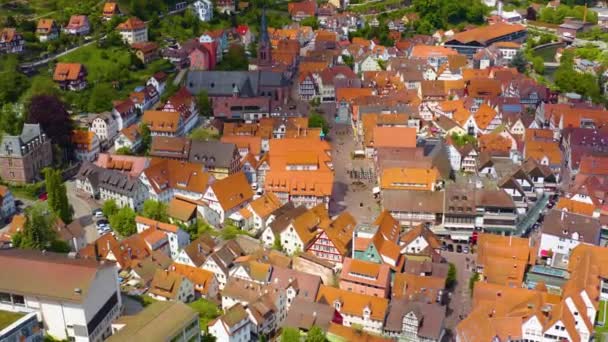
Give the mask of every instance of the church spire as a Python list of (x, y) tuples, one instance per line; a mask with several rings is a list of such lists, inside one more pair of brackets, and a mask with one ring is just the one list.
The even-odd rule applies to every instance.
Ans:
[(261, 22), (260, 29), (260, 42), (269, 42), (269, 38), (268, 31), (266, 15), (266, 7), (264, 6), (262, 10)]

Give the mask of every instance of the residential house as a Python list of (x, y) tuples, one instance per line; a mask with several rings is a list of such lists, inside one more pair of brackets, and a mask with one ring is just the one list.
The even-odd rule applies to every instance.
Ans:
[(359, 325), (365, 331), (380, 334), (384, 326), (384, 322), (388, 308), (388, 300), (384, 298), (355, 293), (332, 287), (321, 285), (317, 297), (317, 302), (327, 304), (333, 306), (337, 312), (343, 325), (349, 327), (355, 325)]
[(435, 224), (440, 221), (443, 211), (443, 203), (445, 192), (433, 191), (397, 190), (389, 189), (382, 192), (382, 205), (385, 210), (389, 211), (392, 216), (403, 226), (413, 227), (420, 224)]
[(157, 90), (153, 85), (146, 85), (143, 89), (133, 92), (129, 95), (129, 98), (139, 112), (143, 112), (153, 107), (157, 104), (160, 99), (160, 95)]
[(180, 119), (182, 127), (179, 132), (179, 135), (184, 135), (189, 133), (198, 123), (198, 108), (196, 100), (188, 91), (186, 88), (180, 88), (173, 96), (169, 97), (163, 106), (161, 111), (170, 112), (178, 112), (180, 115)]
[(174, 197), (169, 203), (168, 207), (168, 211), (169, 221), (174, 224), (181, 224), (187, 226), (191, 225), (196, 224), (197, 218), (197, 206), (195, 202), (182, 198)]
[(63, 28), (64, 32), (68, 33), (68, 34), (80, 36), (81, 35), (87, 35), (90, 31), (90, 24), (87, 15), (72, 15), (69, 20), (68, 24)]
[(140, 179), (147, 189), (149, 197), (155, 200), (167, 203), (173, 198), (178, 195), (191, 200), (202, 200), (209, 186), (214, 180), (213, 176), (201, 169), (200, 165), (171, 159), (159, 159), (149, 167), (141, 174)]
[(25, 45), (25, 40), (21, 34), (17, 32), (16, 28), (3, 28), (0, 32), (0, 53), (4, 53), (8, 54), (19, 53), (23, 52)]
[(282, 205), (278, 197), (273, 193), (267, 193), (250, 202), (247, 207), (247, 209), (251, 214), (250, 222), (247, 225), (248, 229), (254, 234), (258, 234), (265, 230), (275, 217), (275, 213)]
[(346, 257), (352, 253), (352, 240), (353, 232), (357, 224), (355, 219), (349, 212), (344, 212), (331, 221), (327, 220), (317, 227), (317, 236), (306, 246), (305, 251), (312, 254), (321, 259), (327, 260), (333, 263), (339, 264), (343, 263)]
[[(34, 312), (44, 327), (45, 334), (57, 339), (90, 340), (104, 340), (112, 334), (111, 323), (120, 315), (122, 303), (116, 266), (114, 262), (102, 262), (91, 259), (70, 258), (65, 254), (16, 249), (0, 251), (0, 273), (12, 275), (8, 277), (2, 277), (0, 286), (3, 290), (3, 299), (0, 308), (4, 311), (25, 314)], [(71, 314), (63, 314), (68, 306)], [(37, 272), (23, 272), (35, 268)]]
[(394, 300), (401, 299), (411, 299), (415, 298), (428, 303), (437, 303), (440, 305), (444, 304), (447, 293), (446, 288), (446, 275), (427, 275), (423, 273), (414, 274), (412, 273), (395, 273), (390, 298)]
[(109, 112), (102, 112), (104, 113), (95, 114), (89, 118), (93, 119), (89, 121), (89, 130), (97, 136), (99, 140), (102, 145), (109, 145), (113, 143), (118, 134), (118, 124), (113, 115)]
[(553, 264), (559, 264), (563, 260), (567, 260), (572, 250), (580, 244), (600, 245), (601, 227), (598, 218), (567, 211), (567, 209), (552, 209), (546, 216), (539, 231), (540, 237), (538, 252), (540, 257), (547, 260)]
[(157, 230), (166, 234), (168, 238), (169, 244), (170, 256), (174, 261), (178, 256), (179, 252), (190, 243), (189, 234), (178, 226), (157, 221), (141, 216), (137, 216), (135, 220), (138, 233), (148, 230)]
[(390, 266), (386, 264), (379, 264), (367, 261), (345, 258), (339, 280), (339, 288), (350, 292), (383, 298), (387, 298), (390, 290)]
[(225, 313), (209, 323), (208, 330), (210, 335), (214, 336), (216, 340), (230, 342), (234, 342), (247, 341), (251, 340), (251, 337), (253, 326), (248, 313), (242, 304), (238, 303), (228, 309)]
[(40, 42), (45, 42), (54, 40), (59, 37), (59, 27), (56, 22), (52, 19), (39, 19), (36, 29), (36, 35)]
[(474, 28), (454, 34), (451, 38), (444, 42), (444, 46), (451, 48), (464, 55), (471, 56), (480, 49), (487, 47), (496, 42), (507, 41), (522, 42), (527, 37), (527, 31), (525, 26), (518, 24), (498, 23), (493, 25)]
[(117, 29), (122, 38), (124, 42), (130, 45), (135, 43), (148, 42), (148, 33), (147, 24), (136, 17), (131, 17), (124, 22), (118, 25)]
[(300, 138), (271, 139), (268, 158), (260, 163), (258, 174), (258, 182), (268, 192), (274, 192), (284, 204), (290, 200), (295, 206), (302, 205), (310, 208), (320, 204), (328, 205), (333, 187), (333, 166), (330, 152), (330, 146), (326, 141), (322, 141), (315, 137)]
[(183, 133), (184, 124), (179, 112), (173, 111), (169, 111), (149, 110), (144, 112), (141, 122), (146, 124), (149, 127), (151, 136), (176, 137), (181, 136)]
[(87, 71), (83, 64), (77, 63), (60, 63), (62, 62), (56, 64), (53, 76), (53, 81), (57, 83), (61, 89), (65, 90), (78, 91), (83, 90), (87, 85), (86, 76), (87, 78)]
[(122, 129), (119, 133), (115, 140), (114, 145), (115, 150), (117, 150), (125, 148), (132, 152), (138, 151), (140, 147), (142, 142), (142, 138), (139, 132), (139, 127), (137, 124), (133, 124), (130, 126)]
[(112, 335), (107, 341), (111, 342), (126, 341), (150, 341), (156, 339), (167, 341), (187, 341), (200, 342), (200, 332), (202, 328), (199, 324), (199, 316), (197, 312), (189, 306), (178, 301), (160, 301), (152, 303), (146, 307), (135, 315), (123, 315), (119, 319), (112, 323)]
[(135, 56), (144, 64), (148, 64), (153, 61), (160, 57), (159, 53), (159, 49), (157, 44), (153, 42), (139, 42), (131, 44), (131, 48), (135, 51)]
[(479, 235), (477, 239), (478, 249), (476, 264), (476, 270), (480, 275), (481, 279), (486, 282), (503, 286), (514, 287), (520, 287), (522, 286), (527, 266), (534, 263), (535, 257), (535, 249), (531, 247), (529, 239), (510, 236), (503, 236), (484, 233)]
[(238, 172), (227, 177), (216, 181), (208, 188), (202, 199), (208, 204), (204, 207), (203, 214), (206, 221), (215, 226), (226, 223), (228, 218), (238, 226), (243, 226), (248, 218), (250, 214), (245, 208), (253, 197), (253, 192), (243, 172)]
[(100, 140), (97, 136), (93, 131), (77, 130), (73, 130), (71, 137), (71, 141), (73, 145), (75, 158), (80, 161), (87, 161), (92, 162), (97, 159), (100, 152)]
[(188, 155), (188, 159), (191, 163), (202, 164), (203, 169), (211, 174), (217, 179), (225, 178), (239, 171), (240, 165), (240, 155), (237, 146), (233, 144), (214, 141), (192, 141)]
[(168, 271), (157, 269), (154, 275), (148, 294), (152, 298), (161, 301), (178, 301), (186, 303), (192, 301), (194, 298), (194, 285), (190, 280), (178, 272), (172, 271)]
[(118, 129), (122, 131), (122, 130), (135, 124), (139, 113), (136, 104), (129, 98), (122, 101), (115, 102), (113, 107), (112, 112), (118, 123)]
[(105, 3), (104, 4), (102, 12), (102, 16), (103, 20), (107, 21), (111, 19), (116, 15), (120, 15), (121, 13), (119, 8), (118, 3), (117, 3), (113, 1), (109, 1)]
[(202, 265), (201, 268), (208, 270), (214, 273), (219, 285), (219, 289), (223, 290), (228, 280), (230, 270), (234, 265), (237, 258), (245, 255), (245, 251), (241, 247), (235, 240), (230, 240), (223, 245), (208, 256)]
[(441, 183), (439, 172), (436, 168), (429, 169), (415, 168), (384, 168), (380, 176), (380, 186), (381, 190), (403, 190), (426, 191), (435, 191), (441, 187)]
[(139, 179), (119, 171), (115, 170), (102, 168), (91, 163), (84, 162), (76, 176), (76, 186), (79, 191), (88, 195), (93, 198), (99, 199), (105, 201), (110, 200), (114, 200), (119, 207), (129, 207), (137, 211), (141, 209), (145, 200), (148, 196), (146, 188)]
[(190, 148), (191, 140), (185, 137), (175, 137), (153, 136), (150, 148), (149, 149), (149, 155), (153, 157), (171, 159), (182, 161), (187, 161), (188, 157), (188, 153)]
[(290, 255), (300, 251), (304, 251), (309, 244), (313, 241), (317, 234), (318, 227), (325, 221), (329, 219), (327, 210), (323, 204), (319, 204), (294, 218), (279, 234), (280, 241), (284, 251)]
[(200, 235), (197, 239), (193, 240), (190, 244), (181, 250), (175, 262), (181, 264), (198, 268), (202, 268), (203, 265), (209, 255), (214, 252), (214, 251), (217, 246), (215, 241), (209, 234), (205, 233)]
[(356, 227), (353, 233), (353, 246), (352, 257), (359, 260), (375, 262), (376, 263), (386, 263), (395, 268), (402, 263), (399, 242), (399, 236), (401, 231), (401, 227), (398, 221), (392, 217), (388, 211), (383, 211), (371, 225), (360, 224)]
[(203, 22), (207, 22), (212, 20), (213, 16), (213, 10), (214, 12), (213, 4), (211, 1), (207, 0), (196, 0), (192, 5), (195, 12), (199, 20)]
[(442, 340), (446, 333), (445, 323), (446, 313), (446, 307), (436, 303), (429, 303), (417, 300), (401, 299), (392, 299), (389, 305), (388, 312), (384, 329), (384, 334), (393, 338), (415, 342), (437, 342)]
[(146, 85), (150, 85), (154, 87), (159, 95), (159, 96), (163, 94), (165, 89), (168, 76), (165, 72), (159, 71), (161, 72), (158, 72), (153, 75), (147, 80)]
[(40, 175), (41, 171), (52, 164), (53, 160), (51, 141), (42, 130), (39, 124), (24, 124), (20, 135), (15, 136), (3, 134), (0, 145), (0, 175), (3, 180), (11, 182), (22, 183), (30, 183), (41, 178)]
[(296, 21), (300, 21), (305, 18), (312, 17), (316, 16), (317, 9), (317, 5), (316, 1), (310, 0), (305, 0), (298, 2), (290, 2), (288, 5), (288, 11), (290, 15), (292, 20)]

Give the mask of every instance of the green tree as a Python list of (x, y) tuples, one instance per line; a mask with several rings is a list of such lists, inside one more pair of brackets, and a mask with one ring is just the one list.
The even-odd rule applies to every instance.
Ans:
[(57, 239), (53, 241), (52, 241), (49, 247), (48, 248), (49, 251), (57, 253), (62, 253), (66, 254), (70, 252), (71, 248), (68, 242), (61, 240)]
[(188, 304), (191, 308), (199, 313), (200, 328), (207, 332), (208, 323), (219, 316), (221, 312), (216, 304), (203, 298), (197, 300)]
[(354, 59), (352, 56), (346, 55), (342, 55), (342, 59), (345, 65), (346, 65), (350, 68), (353, 69), (354, 65)]
[(283, 247), (280, 238), (281, 237), (277, 234), (274, 239), (273, 246), (272, 248), (275, 250), (279, 251), (283, 251)]
[(533, 57), (532, 64), (535, 72), (541, 75), (544, 74), (545, 68), (544, 64), (544, 60), (539, 56)]
[(510, 64), (511, 67), (515, 67), (518, 71), (520, 73), (524, 73), (526, 69), (527, 65), (527, 62), (525, 58), (524, 54), (520, 49), (513, 58)]
[(17, 56), (11, 55), (0, 58), (0, 104), (16, 102), (30, 85), (28, 78), (17, 70), (18, 66), (18, 61)]
[(168, 209), (166, 204), (162, 202), (151, 199), (149, 199), (144, 202), (142, 213), (142, 216), (158, 221), (167, 223), (169, 222)]
[(446, 285), (445, 283), (446, 288), (451, 288), (456, 284), (457, 278), (457, 271), (455, 266), (453, 263), (449, 263), (449, 267), (446, 279)]
[(148, 153), (151, 146), (151, 143), (152, 139), (150, 129), (148, 125), (143, 122), (139, 124), (139, 132), (141, 136), (142, 142), (141, 144), (143, 153), (146, 154)]
[(281, 342), (299, 342), (300, 340), (300, 334), (299, 330), (294, 328), (288, 327), (284, 327), (281, 334), (280, 339)]
[(127, 237), (136, 233), (136, 226), (135, 221), (136, 213), (129, 207), (125, 206), (119, 210), (116, 214), (112, 215), (109, 219), (110, 226), (118, 233), (123, 237)]
[(50, 168), (44, 170), (46, 188), (48, 196), (48, 203), (50, 211), (67, 224), (72, 222), (73, 210), (68, 200), (66, 187), (60, 170), (57, 170)]
[(476, 282), (480, 280), (480, 275), (476, 272), (474, 272), (470, 277), (468, 286), (470, 291), (470, 295), (473, 296), (473, 292), (475, 285)]
[(318, 113), (314, 112), (309, 115), (308, 124), (309, 122), (309, 127), (316, 128), (321, 128), (324, 134), (327, 134), (329, 131), (329, 125), (325, 117)]
[(197, 103), (199, 111), (199, 114), (205, 117), (209, 117), (213, 115), (213, 109), (208, 94), (206, 90), (202, 90), (197, 96)]
[(102, 211), (104, 215), (108, 218), (109, 218), (114, 215), (118, 212), (120, 208), (118, 206), (115, 200), (111, 199), (113, 200), (106, 200), (103, 205), (102, 207)]
[(12, 240), (14, 247), (21, 248), (43, 250), (48, 248), (56, 238), (56, 233), (53, 229), (54, 224), (56, 223), (54, 215), (49, 210), (45, 203), (38, 203), (28, 208), (27, 207), (25, 214), (27, 219), (22, 231), (13, 235)]
[(129, 147), (122, 147), (116, 150), (116, 154), (121, 155), (134, 155)]
[(117, 91), (108, 83), (98, 83), (92, 88), (91, 93), (87, 106), (87, 110), (92, 113), (95, 113), (112, 110), (112, 101), (118, 97)]
[(308, 332), (308, 333), (305, 340), (307, 342), (323, 342), (327, 341), (325, 334), (318, 326), (313, 326)]
[(304, 26), (308, 26), (313, 28), (313, 30), (317, 30), (319, 26), (318, 22), (316, 17), (312, 16), (310, 17), (308, 17), (300, 21), (300, 25)]
[(23, 125), (23, 117), (20, 115), (19, 110), (20, 106), (13, 104), (7, 103), (2, 106), (0, 113), (0, 131), (12, 135), (17, 135), (21, 132)]
[(244, 48), (240, 45), (232, 44), (227, 53), (224, 57), (221, 63), (220, 62), (215, 69), (220, 70), (234, 71), (239, 70), (241, 71), (248, 70), (249, 64)]

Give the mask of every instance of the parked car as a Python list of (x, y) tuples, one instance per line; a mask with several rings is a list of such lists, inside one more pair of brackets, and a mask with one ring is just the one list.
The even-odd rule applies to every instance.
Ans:
[(463, 253), (468, 254), (469, 252), (470, 251), (468, 246), (464, 246), (463, 249)]
[(456, 252), (458, 253), (462, 253), (463, 250), (461, 245), (457, 245), (456, 248)]
[(48, 198), (48, 193), (46, 192), (43, 193), (38, 196), (38, 199), (41, 201), (46, 201)]
[(105, 218), (105, 217), (102, 211), (100, 210), (102, 209), (98, 209), (93, 212), (93, 217), (97, 219)]

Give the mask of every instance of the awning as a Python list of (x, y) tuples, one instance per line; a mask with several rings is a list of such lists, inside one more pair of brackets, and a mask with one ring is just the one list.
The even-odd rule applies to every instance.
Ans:
[(468, 235), (450, 234), (450, 238), (453, 240), (458, 241), (468, 241), (470, 237), (469, 235)]

